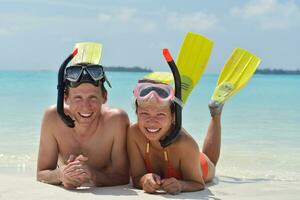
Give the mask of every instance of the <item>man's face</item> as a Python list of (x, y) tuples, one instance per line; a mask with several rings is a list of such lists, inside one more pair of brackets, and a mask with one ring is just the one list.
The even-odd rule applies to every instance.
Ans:
[(106, 102), (102, 94), (102, 92), (100, 88), (93, 85), (89, 83), (84, 83), (77, 86), (79, 87), (69, 89), (69, 95), (65, 97), (66, 102), (69, 106), (71, 112), (75, 118), (76, 122), (80, 124), (89, 124), (95, 120), (100, 113), (102, 104)]

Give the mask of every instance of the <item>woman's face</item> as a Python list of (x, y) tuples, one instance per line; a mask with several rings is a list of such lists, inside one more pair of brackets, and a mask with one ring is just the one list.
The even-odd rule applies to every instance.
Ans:
[(152, 103), (150, 104), (144, 105), (142, 104), (138, 106), (137, 115), (138, 121), (138, 125), (141, 131), (145, 136), (148, 140), (155, 141), (157, 141), (169, 134), (169, 131), (172, 125), (172, 116), (173, 116), (170, 109), (170, 105), (162, 106), (157, 105), (159, 104)]

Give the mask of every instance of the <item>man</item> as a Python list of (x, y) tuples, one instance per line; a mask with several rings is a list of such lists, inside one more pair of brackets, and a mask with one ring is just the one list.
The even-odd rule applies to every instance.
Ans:
[(129, 183), (129, 169), (126, 148), (126, 132), (129, 122), (127, 114), (122, 110), (110, 108), (104, 104), (107, 100), (107, 92), (104, 86), (104, 82), (107, 81), (102, 66), (84, 63), (67, 67), (63, 75), (65, 80), (64, 99), (62, 105), (64, 104), (62, 112), (70, 116), (74, 121), (75, 128), (68, 127), (63, 119), (61, 112), (54, 106), (47, 109), (44, 115), (41, 131), (39, 151), (37, 167), (37, 180), (51, 184), (60, 184), (69, 189), (79, 187), (84, 185), (103, 186), (109, 186), (125, 184)]

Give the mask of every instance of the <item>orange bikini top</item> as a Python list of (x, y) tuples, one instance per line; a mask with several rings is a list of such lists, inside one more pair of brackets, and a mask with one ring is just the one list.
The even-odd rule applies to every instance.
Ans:
[[(169, 178), (174, 177), (174, 178), (182, 180), (182, 173), (179, 171), (175, 170), (168, 158), (168, 155), (166, 150), (164, 147), (164, 155), (165, 163), (164, 178)], [(151, 143), (147, 142), (145, 155), (144, 160), (147, 172), (149, 173), (153, 173), (154, 171), (151, 164), (150, 159), (149, 148), (150, 150), (150, 144)]]

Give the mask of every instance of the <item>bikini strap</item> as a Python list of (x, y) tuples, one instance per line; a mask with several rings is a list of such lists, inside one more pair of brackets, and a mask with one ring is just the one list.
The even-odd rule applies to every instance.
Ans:
[(146, 148), (146, 153), (149, 154), (150, 143), (151, 142), (147, 141)]
[(144, 160), (146, 169), (148, 173), (152, 173), (153, 171), (153, 170), (150, 160), (149, 150), (150, 146), (150, 142), (148, 141), (147, 140), (145, 155)]
[(165, 161), (169, 162), (167, 161), (169, 161), (168, 158), (168, 154), (166, 148), (164, 148), (164, 157)]

